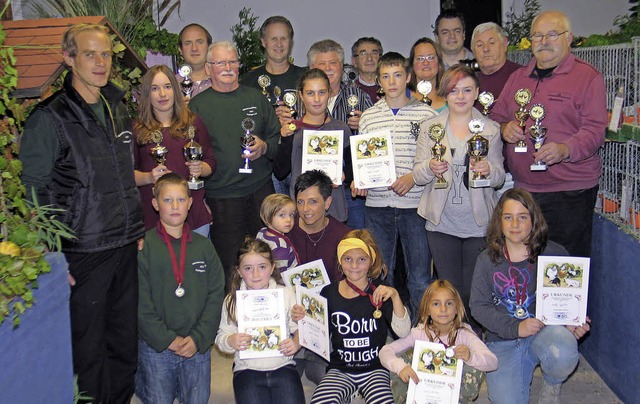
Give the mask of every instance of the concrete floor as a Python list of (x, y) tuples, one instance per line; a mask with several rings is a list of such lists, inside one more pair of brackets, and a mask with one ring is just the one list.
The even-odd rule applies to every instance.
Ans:
[[(563, 403), (571, 404), (575, 403), (584, 404), (612, 404), (622, 403), (591, 367), (585, 359), (581, 356), (577, 370), (563, 385), (561, 397)], [(229, 404), (234, 402), (232, 382), (232, 371), (233, 357), (220, 353), (217, 349), (212, 348), (212, 393), (208, 404)], [(541, 371), (537, 368), (531, 390), (531, 403), (537, 403), (539, 390), (542, 382)], [(315, 386), (303, 377), (303, 384), (307, 401), (309, 402)], [(475, 403), (482, 404), (490, 403), (487, 397), (486, 382), (482, 387), (479, 397)], [(131, 404), (141, 404), (140, 400), (134, 397)], [(362, 404), (365, 400), (357, 399), (351, 404)]]

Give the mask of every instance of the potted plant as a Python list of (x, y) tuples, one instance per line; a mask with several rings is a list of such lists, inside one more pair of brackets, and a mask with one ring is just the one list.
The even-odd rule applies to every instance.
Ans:
[(73, 398), (73, 379), (71, 359), (71, 342), (68, 304), (69, 288), (66, 279), (66, 263), (61, 253), (46, 253), (60, 249), (61, 237), (72, 237), (71, 230), (55, 219), (56, 210), (32, 202), (20, 180), (22, 165), (18, 157), (18, 139), (27, 114), (28, 105), (21, 103), (10, 95), (17, 83), (17, 72), (12, 49), (3, 46), (6, 35), (0, 23), (0, 342), (0, 355), (4, 364), (0, 369), (0, 389), (3, 401), (10, 402), (70, 402)]

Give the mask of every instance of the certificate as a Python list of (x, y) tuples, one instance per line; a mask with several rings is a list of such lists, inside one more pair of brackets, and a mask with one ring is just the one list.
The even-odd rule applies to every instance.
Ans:
[(300, 344), (321, 356), (329, 361), (330, 353), (329, 325), (327, 299), (316, 293), (297, 284), (296, 289), (296, 301), (305, 309), (305, 317), (298, 322), (298, 333)]
[(381, 131), (368, 134), (362, 134), (349, 137), (350, 141), (353, 171), (354, 181), (355, 187), (359, 189), (366, 189), (390, 186), (396, 179), (396, 173), (394, 159), (394, 151), (390, 131)]
[(316, 169), (323, 171), (328, 175), (334, 185), (342, 185), (343, 161), (343, 143), (344, 131), (340, 130), (328, 131), (304, 130), (303, 135), (302, 162), (301, 173)]
[(406, 404), (458, 403), (463, 367), (463, 361), (454, 357), (450, 351), (448, 356), (444, 345), (425, 341), (416, 341), (413, 354), (412, 367), (420, 380), (417, 384), (410, 379)]
[(330, 282), (326, 269), (321, 258), (309, 263), (297, 266), (281, 273), (282, 278), (286, 286), (293, 288), (298, 285), (316, 292), (319, 293), (324, 286), (329, 284)]
[(286, 322), (286, 314), (283, 289), (240, 290), (236, 291), (236, 313), (239, 333), (246, 333), (252, 336), (251, 342), (247, 349), (238, 353), (241, 359), (283, 356), (278, 350), (280, 342), (288, 337)]
[(578, 326), (586, 323), (586, 316), (590, 259), (581, 257), (557, 256), (538, 256), (536, 306), (536, 317), (547, 325), (571, 325)]

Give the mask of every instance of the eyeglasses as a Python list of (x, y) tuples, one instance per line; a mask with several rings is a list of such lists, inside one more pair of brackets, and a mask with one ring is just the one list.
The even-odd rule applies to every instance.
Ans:
[(429, 55), (427, 56), (416, 56), (414, 59), (414, 61), (421, 63), (423, 63), (427, 61), (430, 62), (437, 61), (437, 56), (435, 55)]
[(568, 32), (568, 30), (559, 33), (555, 31), (551, 31), (546, 34), (542, 34), (538, 33), (534, 34), (531, 35), (531, 41), (534, 42), (540, 42), (545, 38), (546, 38), (548, 42), (555, 42), (559, 37), (559, 36), (564, 34)]
[(356, 57), (360, 56), (358, 57), (366, 58), (369, 56), (373, 57), (371, 58), (376, 58), (380, 56), (380, 51), (378, 50), (372, 50), (370, 53), (364, 50), (352, 56)]
[(240, 61), (236, 60), (231, 60), (233, 61), (207, 61), (207, 63), (214, 66), (215, 67), (219, 68), (223, 68), (227, 66), (227, 63), (230, 67), (234, 68), (238, 66)]

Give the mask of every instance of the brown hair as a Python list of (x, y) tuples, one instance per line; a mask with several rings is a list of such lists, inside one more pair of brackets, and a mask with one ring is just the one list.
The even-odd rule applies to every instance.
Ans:
[(487, 228), (487, 251), (491, 260), (496, 264), (500, 262), (504, 257), (504, 253), (505, 241), (502, 229), (502, 218), (504, 205), (506, 201), (510, 199), (521, 203), (529, 212), (532, 225), (531, 231), (525, 242), (528, 248), (528, 258), (532, 263), (543, 252), (547, 244), (548, 238), (548, 227), (546, 222), (538, 205), (528, 191), (520, 188), (508, 189), (502, 196), (494, 209), (492, 216)]
[[(425, 291), (421, 300), (419, 311), (418, 324), (423, 324), (425, 329), (433, 330), (437, 337), (439, 333), (433, 323), (432, 319), (429, 313), (429, 307), (435, 293), (439, 290), (443, 289), (449, 291), (452, 295), (456, 305), (456, 315), (447, 333), (448, 338), (447, 345), (454, 345), (458, 330), (466, 328), (462, 325), (466, 315), (464, 305), (461, 296), (455, 287), (448, 280), (436, 280), (429, 285)], [(427, 332), (425, 332), (430, 341), (434, 342), (433, 337)]]
[[(242, 279), (238, 271), (241, 261), (246, 254), (255, 253), (264, 256), (273, 266), (274, 262), (272, 251), (268, 244), (262, 240), (251, 237), (246, 237), (244, 242), (238, 251), (235, 269), (232, 273), (229, 282), (229, 292), (225, 299), (225, 305), (228, 315), (228, 321), (236, 323), (236, 315), (235, 311), (236, 305), (236, 291), (240, 289)], [(274, 268), (271, 277), (275, 280), (277, 284), (284, 285), (280, 272)]]
[[(342, 239), (355, 238), (362, 240), (368, 247), (371, 250), (375, 253), (376, 258), (372, 262), (367, 275), (370, 278), (374, 279), (382, 277), (386, 277), (388, 270), (386, 264), (382, 261), (381, 253), (376, 243), (372, 234), (366, 229), (359, 229), (357, 230), (352, 230), (345, 235)], [(338, 262), (338, 268), (341, 273), (343, 272), (340, 262)]]
[(480, 86), (478, 77), (473, 69), (464, 64), (457, 64), (450, 67), (443, 75), (438, 90), (438, 95), (445, 98), (454, 88), (458, 83), (461, 80), (468, 77), (473, 79), (476, 87)]
[(152, 83), (157, 74), (162, 73), (166, 75), (170, 82), (174, 93), (173, 113), (173, 117), (170, 129), (171, 136), (178, 139), (186, 139), (188, 134), (188, 128), (193, 124), (194, 116), (186, 106), (178, 81), (170, 68), (164, 65), (157, 65), (148, 69), (142, 78), (138, 100), (138, 117), (134, 122), (133, 126), (137, 136), (137, 141), (139, 145), (144, 145), (151, 142), (151, 133), (155, 131), (162, 130), (162, 123), (157, 120), (154, 113), (150, 98)]
[(106, 26), (95, 24), (87, 24), (83, 23), (73, 25), (68, 29), (64, 32), (61, 45), (62, 51), (67, 53), (71, 57), (77, 56), (77, 43), (76, 39), (77, 35), (83, 32), (92, 31), (100, 32), (104, 33), (107, 37), (110, 44), (110, 49), (112, 46), (112, 41), (109, 35), (109, 30)]
[(387, 67), (398, 66), (402, 67), (407, 75), (411, 72), (411, 67), (407, 59), (399, 53), (395, 52), (388, 52), (383, 55), (379, 58), (376, 68), (376, 74), (379, 78), (380, 74), (380, 69), (383, 67)]
[(153, 186), (152, 190), (153, 196), (157, 200), (163, 187), (170, 184), (183, 186), (190, 197), (191, 194), (187, 180), (181, 176), (176, 173), (171, 172), (163, 175), (157, 180)]
[(418, 80), (414, 68), (413, 68), (415, 56), (415, 50), (418, 45), (423, 44), (428, 44), (432, 45), (435, 51), (436, 55), (438, 59), (438, 72), (436, 76), (436, 82), (435, 87), (437, 91), (440, 86), (440, 81), (442, 76), (445, 71), (444, 65), (442, 57), (442, 51), (440, 47), (436, 42), (429, 38), (424, 37), (417, 40), (413, 45), (410, 51), (409, 59), (408, 60), (411, 67), (411, 77), (410, 81), (407, 86), (413, 91), (416, 91)]
[(264, 224), (268, 226), (271, 225), (273, 218), (277, 213), (281, 209), (288, 204), (293, 204), (295, 209), (296, 204), (291, 197), (285, 194), (278, 193), (274, 193), (267, 196), (263, 201), (260, 208), (260, 217)]

